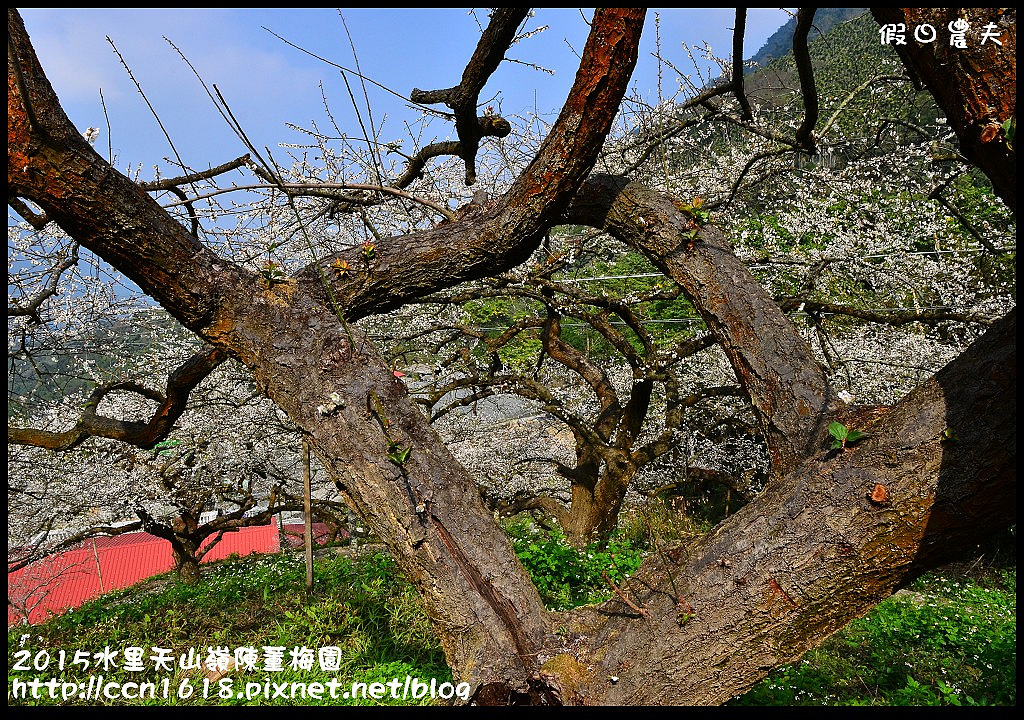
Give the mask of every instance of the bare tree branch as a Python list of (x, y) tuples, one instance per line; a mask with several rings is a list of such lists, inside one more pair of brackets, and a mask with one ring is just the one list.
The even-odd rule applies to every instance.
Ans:
[(42, 322), (38, 312), (43, 303), (57, 292), (58, 285), (62, 274), (69, 269), (77, 264), (79, 247), (78, 243), (72, 243), (66, 257), (60, 263), (50, 270), (50, 277), (42, 291), (26, 303), (9, 306), (7, 313), (7, 317), (31, 316), (36, 323)]
[(200, 171), (176, 177), (138, 183), (139, 186), (148, 191), (161, 190), (170, 190), (184, 184), (189, 184), (219, 176), (232, 170), (249, 165), (252, 162), (249, 153), (236, 159), (204, 171)]
[(741, 118), (748, 121), (752, 120), (752, 112), (744, 91), (744, 85), (745, 75), (743, 61), (744, 51), (743, 47), (746, 19), (746, 8), (737, 7), (736, 12), (736, 17), (733, 37), (732, 77), (731, 81), (732, 89), (741, 108)]
[(42, 230), (48, 224), (49, 220), (45, 213), (36, 213), (23, 201), (19, 197), (10, 196), (8, 200), (8, 205), (36, 230)]
[(951, 308), (908, 309), (896, 308), (875, 310), (821, 301), (798, 298), (786, 298), (779, 303), (783, 312), (791, 312), (802, 308), (809, 313), (826, 313), (854, 317), (873, 322), (891, 325), (899, 325), (916, 322), (931, 324), (946, 321), (973, 323), (985, 326), (993, 324), (999, 318), (983, 313), (958, 311)]
[(795, 141), (806, 153), (815, 154), (816, 150), (813, 132), (818, 120), (819, 102), (812, 65), (807, 44), (808, 33), (813, 23), (816, 8), (799, 8), (797, 15), (797, 21), (793, 41), (793, 56), (798, 72), (805, 111), (803, 122), (796, 132)]
[(444, 103), (454, 111), (456, 129), (459, 139), (461, 156), (466, 166), (466, 185), (473, 185), (476, 180), (475, 160), (481, 136), (481, 124), (477, 118), (476, 109), (479, 95), (488, 79), (504, 58), (504, 54), (515, 38), (517, 29), (528, 15), (528, 8), (498, 8), (492, 12), (490, 22), (482, 34), (475, 51), (465, 69), (460, 84), (449, 89), (425, 91), (414, 88), (409, 96), (414, 102), (428, 104)]
[[(194, 355), (169, 375), (164, 394), (135, 383), (121, 382), (100, 386), (93, 391), (80, 418), (72, 429), (60, 432), (8, 426), (8, 443), (33, 446), (56, 450), (66, 450), (74, 448), (92, 436), (115, 439), (145, 449), (150, 449), (166, 437), (173, 428), (175, 422), (185, 410), (192, 390), (228, 357), (221, 349), (210, 348)], [(98, 414), (98, 407), (104, 396), (117, 391), (134, 392), (160, 404), (147, 422), (115, 420)]]

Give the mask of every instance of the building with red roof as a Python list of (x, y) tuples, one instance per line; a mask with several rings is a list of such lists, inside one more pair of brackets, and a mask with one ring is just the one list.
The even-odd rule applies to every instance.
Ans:
[[(171, 543), (152, 535), (139, 532), (110, 537), (93, 538), (70, 550), (42, 559), (8, 575), (8, 626), (27, 620), (33, 624), (44, 621), (52, 615), (62, 613), (104, 593), (128, 587), (152, 576), (170, 571), (174, 566)], [(275, 553), (281, 550), (279, 525), (273, 521), (267, 525), (242, 528), (225, 534), (203, 559), (203, 564), (223, 559), (233, 554), (243, 556), (255, 553)], [(213, 540), (211, 536), (203, 546)]]

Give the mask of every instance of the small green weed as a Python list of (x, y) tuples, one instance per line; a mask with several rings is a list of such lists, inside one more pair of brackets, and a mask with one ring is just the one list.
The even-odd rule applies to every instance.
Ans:
[(868, 436), (860, 431), (850, 429), (841, 423), (837, 422), (833, 422), (829, 424), (828, 429), (833, 438), (831, 446), (832, 449), (844, 450), (849, 443), (851, 445)]

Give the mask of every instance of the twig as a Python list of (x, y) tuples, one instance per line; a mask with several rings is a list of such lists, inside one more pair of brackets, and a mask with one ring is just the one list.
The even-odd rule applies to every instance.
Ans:
[(356, 71), (329, 60), (306, 49), (290, 41), (266, 27), (262, 25), (263, 29), (286, 44), (326, 64), (336, 68), (344, 72), (352, 74), (407, 102), (411, 103), (421, 109), (436, 115), (450, 119), (455, 116), (450, 113), (438, 111), (414, 100)]
[[(195, 196), (190, 202), (236, 191), (247, 190), (255, 190), (277, 188), (289, 195), (319, 195), (325, 197), (337, 197), (324, 193), (309, 192), (317, 190), (362, 190), (379, 192), (404, 198), (431, 208), (451, 221), (458, 220), (457, 215), (451, 211), (431, 201), (393, 187), (356, 183), (281, 183), (275, 186), (260, 184), (234, 186), (230, 188), (223, 188)], [(185, 204), (184, 201), (165, 205), (165, 209)]]
[(67, 257), (57, 266), (51, 270), (51, 276), (43, 291), (28, 303), (24, 305), (15, 304), (8, 307), (7, 317), (24, 316), (32, 316), (37, 322), (41, 323), (38, 313), (39, 308), (45, 300), (57, 293), (57, 288), (60, 278), (64, 272), (75, 265), (78, 261), (78, 253), (79, 247), (78, 243), (73, 243)]
[[(372, 108), (368, 95), (365, 79), (362, 74), (355, 45), (342, 12), (338, 9), (338, 13), (350, 45), (354, 61), (363, 92), (370, 127), (374, 132), (374, 138), (376, 141), (376, 127), (373, 119)], [(376, 144), (371, 143), (365, 129), (362, 125), (361, 115), (353, 97), (353, 106), (367, 142), (370, 147), (371, 156), (374, 161), (374, 168), (377, 175), (378, 183), (383, 184), (383, 163), (379, 155), (379, 149)], [(351, 96), (351, 92), (347, 78), (343, 72), (342, 76)]]
[(112, 135), (110, 120), (108, 111), (106, 107), (102, 89), (100, 89), (99, 94), (107, 129), (108, 157), (107, 159), (109, 164), (113, 165), (112, 142)]
[[(134, 84), (147, 105), (168, 142), (177, 160), (179, 167), (185, 168), (186, 166), (176, 148), (167, 130), (160, 119), (158, 114), (135, 77), (129, 66), (111, 38), (107, 35), (105, 40), (109, 43)], [(109, 141), (109, 123), (108, 125), (108, 143)]]
[(602, 570), (601, 574), (603, 578), (616, 595), (630, 608), (641, 616), (646, 617), (650, 617), (650, 611), (644, 607), (640, 607), (633, 603), (612, 581), (608, 575), (607, 572)]

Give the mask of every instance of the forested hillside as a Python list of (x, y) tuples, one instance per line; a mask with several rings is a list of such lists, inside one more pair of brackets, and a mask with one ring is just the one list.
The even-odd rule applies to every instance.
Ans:
[[(753, 72), (764, 67), (774, 60), (791, 54), (793, 37), (796, 26), (796, 20), (795, 15), (769, 37), (763, 46), (751, 57), (747, 60), (750, 64), (746, 71)], [(819, 8), (815, 14), (814, 27), (815, 39), (831, 32), (835, 26), (853, 18), (863, 15), (868, 12), (866, 8)]]

